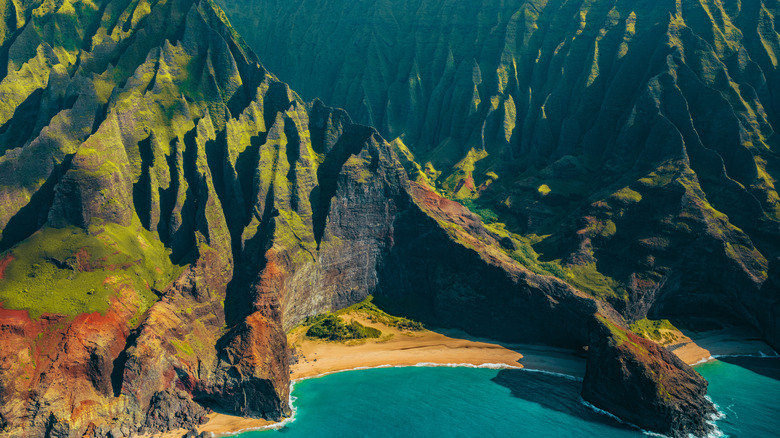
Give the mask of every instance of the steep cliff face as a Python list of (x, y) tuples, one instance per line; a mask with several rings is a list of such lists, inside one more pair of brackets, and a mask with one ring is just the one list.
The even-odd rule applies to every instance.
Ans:
[(3, 431), (11, 436), (100, 436), (188, 428), (203, 422), (210, 406), (241, 415), (278, 419), (288, 414), (289, 374), (285, 331), (303, 317), (360, 301), (377, 286), (376, 266), (390, 241), (391, 220), (404, 202), (404, 176), (389, 145), (370, 128), (354, 125), (345, 113), (315, 102), (307, 104), (263, 68), (210, 1), (65, 2), (9, 3), (4, 28), (0, 168), (1, 329), (0, 413)]
[(413, 206), (399, 214), (394, 224), (394, 244), (383, 268), (380, 286), (376, 301), (385, 307), (440, 326), (458, 327), (474, 334), (511, 342), (545, 343), (575, 348), (580, 348), (588, 343), (589, 320), (602, 304), (555, 277), (542, 275), (530, 271), (509, 256), (501, 244), (514, 245), (511, 239), (485, 227), (478, 217), (460, 204), (442, 197), (418, 184), (411, 183)]
[(712, 432), (713, 428), (706, 420), (716, 413), (714, 406), (705, 399), (707, 382), (692, 369), (667, 350), (616, 325), (598, 314), (593, 321), (587, 370), (583, 385), (582, 395), (584, 399), (646, 430), (658, 431), (666, 435), (676, 437), (701, 436)]
[[(57, 1), (5, 3), (0, 62), (0, 292), (0, 429), (7, 436), (119, 436), (192, 427), (204, 421), (209, 407), (240, 415), (278, 419), (289, 414), (289, 367), (285, 331), (306, 316), (352, 304), (373, 293), (387, 305), (428, 320), (508, 340), (530, 340), (574, 347), (586, 345), (595, 311), (620, 324), (622, 317), (607, 304), (550, 275), (557, 265), (519, 257), (532, 252), (526, 240), (497, 226), (487, 226), (469, 210), (409, 180), (392, 147), (372, 128), (354, 124), (344, 111), (327, 107), (317, 100), (308, 104), (264, 69), (211, 0)], [(614, 345), (591, 354), (615, 355)], [(661, 357), (671, 373), (680, 366)]]
[(775, 59), (780, 43), (774, 20), (780, 13), (776, 2), (562, 0), (510, 2), (493, 1), (361, 0), (348, 7), (331, 0), (266, 1), (220, 0), (227, 12), (268, 66), (308, 98), (318, 98), (347, 109), (358, 121), (373, 124), (403, 152), (411, 177), (483, 212), (484, 219), (506, 224), (506, 229), (527, 238), (544, 263), (553, 263), (561, 277), (579, 289), (610, 302), (628, 321), (649, 317), (689, 321), (705, 319), (757, 326), (776, 348), (779, 291), (772, 281), (780, 254), (780, 199), (775, 185), (778, 178), (778, 67)]

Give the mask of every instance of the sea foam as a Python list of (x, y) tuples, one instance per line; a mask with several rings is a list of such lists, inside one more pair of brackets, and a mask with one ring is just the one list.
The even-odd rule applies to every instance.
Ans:
[(757, 354), (734, 354), (712, 355), (708, 357), (702, 359), (692, 364), (692, 366), (700, 365), (708, 362), (722, 358), (780, 358), (780, 354), (776, 352), (771, 352), (771, 354), (767, 354), (759, 350)]
[[(634, 424), (627, 422), (607, 411), (599, 408), (581, 398), (581, 403), (590, 409), (599, 414), (607, 416), (622, 424), (632, 427), (640, 431), (645, 435), (654, 437), (671, 438), (666, 435), (646, 430)], [(706, 422), (715, 429), (707, 435), (706, 438), (719, 438), (725, 436), (714, 422), (725, 417), (725, 414), (721, 412), (717, 404), (715, 404), (709, 396), (705, 396), (716, 408), (716, 413), (711, 415)], [(691, 435), (691, 438), (696, 438), (695, 436)]]

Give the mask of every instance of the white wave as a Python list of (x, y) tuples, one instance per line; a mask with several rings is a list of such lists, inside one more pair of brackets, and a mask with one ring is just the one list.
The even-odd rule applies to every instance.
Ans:
[(717, 359), (713, 356), (708, 356), (710, 357), (703, 358), (696, 362), (691, 365), (694, 366), (706, 363)]
[(724, 358), (780, 358), (780, 354), (776, 352), (772, 351), (771, 354), (767, 354), (759, 350), (757, 354), (732, 354), (716, 355), (710, 356), (715, 359)]
[(709, 418), (705, 422), (713, 427), (713, 431), (708, 434), (705, 438), (714, 438), (727, 437), (717, 426), (716, 422), (725, 418), (726, 418), (726, 414), (722, 411), (720, 406), (712, 400), (712, 399), (709, 395), (705, 395), (705, 397), (715, 408), (715, 413), (710, 414)]
[(521, 370), (528, 372), (538, 373), (552, 375), (558, 377), (566, 378), (566, 379), (578, 382), (582, 382), (583, 378), (578, 377), (562, 373), (554, 372), (546, 370), (530, 368), (521, 368)]
[[(636, 429), (640, 431), (645, 435), (654, 437), (669, 438), (668, 436), (655, 432), (645, 430), (636, 425), (623, 420), (611, 413), (595, 406), (581, 398), (581, 403), (590, 409), (600, 414), (610, 417), (620, 423)], [(705, 438), (717, 438), (726, 437), (726, 435), (719, 429), (715, 423), (715, 421), (720, 420), (726, 416), (719, 410), (717, 405), (713, 403), (717, 410), (717, 414), (712, 414), (706, 422), (714, 428)], [(711, 403), (713, 401), (707, 396), (705, 396)], [(691, 438), (696, 438), (695, 436), (691, 435)]]
[(386, 364), (375, 366), (362, 366), (346, 369), (331, 371), (311, 376), (303, 377), (295, 379), (290, 382), (297, 382), (305, 380), (318, 378), (330, 375), (344, 372), (365, 370), (383, 368), (388, 368), (399, 367), (394, 365)]
[(249, 432), (257, 431), (274, 430), (278, 430), (295, 421), (295, 410), (293, 410), (293, 414), (290, 416), (279, 422), (271, 424), (265, 426), (255, 427), (246, 428), (231, 432), (221, 432), (217, 434), (215, 432), (214, 436), (222, 437), (225, 436), (233, 436), (244, 433)]
[[(472, 364), (468, 363), (440, 363), (426, 362), (422, 362), (411, 366), (416, 367), (441, 367), (464, 368), (498, 369), (524, 369), (521, 367), (515, 366), (502, 363), (487, 363), (479, 365)], [(407, 366), (401, 365), (393, 366), (397, 368), (402, 368)]]
[(546, 370), (522, 367), (523, 366), (515, 366), (503, 363), (486, 363), (478, 365), (467, 363), (447, 363), (422, 362), (412, 365), (394, 365), (386, 364), (374, 366), (363, 366), (346, 369), (327, 372), (311, 376), (304, 377), (294, 380), (293, 382), (309, 379), (318, 378), (333, 374), (352, 371), (357, 371), (373, 369), (390, 368), (425, 367), (440, 367), (463, 368), (490, 369), (510, 369), (551, 375), (564, 378), (569, 380), (581, 382), (582, 378), (566, 374)]
[(599, 408), (585, 400), (580, 397), (580, 402), (585, 406), (590, 409), (599, 414), (607, 416), (620, 423), (636, 429), (640, 431), (645, 435), (658, 437), (669, 438), (665, 435), (645, 430), (634, 424), (625, 421), (613, 414), (605, 410)]
[[(357, 371), (373, 369), (390, 368), (424, 367), (446, 367), (475, 368), (498, 369), (516, 369), (525, 370), (526, 368), (500, 363), (487, 363), (478, 365), (467, 363), (444, 363), (423, 362), (412, 365), (395, 365), (385, 364), (374, 366), (361, 366), (347, 369), (331, 371), (311, 376), (299, 378), (294, 380), (295, 382), (309, 379), (318, 378), (338, 373), (353, 371)], [(562, 376), (573, 378), (574, 377), (560, 374)]]
[(690, 365), (695, 366), (710, 362), (717, 359), (726, 358), (780, 358), (780, 354), (776, 352), (771, 352), (771, 354), (767, 354), (759, 350), (757, 354), (732, 354), (712, 355), (708, 357), (702, 359)]
[(232, 436), (248, 432), (271, 430), (276, 430), (281, 429), (294, 422), (296, 419), (297, 410), (293, 403), (298, 399), (291, 395), (295, 386), (296, 380), (290, 382), (290, 396), (288, 400), (288, 405), (291, 411), (290, 417), (285, 418), (281, 421), (271, 424), (263, 426), (246, 428), (231, 432), (221, 432), (218, 434), (213, 435), (219, 437)]
[(711, 414), (710, 418), (708, 418), (712, 421), (715, 421), (720, 420), (726, 417), (726, 413), (722, 412), (720, 406), (712, 400), (712, 399), (709, 395), (705, 395), (705, 398), (715, 407), (716, 411), (715, 413)]

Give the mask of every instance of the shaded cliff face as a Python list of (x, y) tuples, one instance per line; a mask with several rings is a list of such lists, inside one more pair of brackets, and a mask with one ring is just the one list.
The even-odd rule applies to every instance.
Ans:
[[(531, 340), (576, 347), (584, 347), (595, 311), (617, 322), (622, 318), (608, 305), (549, 275), (552, 264), (520, 264), (516, 252), (529, 249), (526, 241), (498, 226), (486, 227), (474, 213), (408, 179), (392, 147), (372, 128), (354, 124), (344, 111), (330, 108), (315, 100), (308, 104), (262, 67), (211, 0), (111, 1), (58, 1), (5, 3), (0, 77), (0, 325), (0, 431), (10, 436), (119, 436), (192, 427), (205, 420), (209, 408), (247, 416), (277, 419), (289, 414), (289, 366), (285, 332), (304, 317), (357, 302), (372, 292), (387, 305), (430, 321), (508, 340)], [(597, 355), (620, 354), (610, 345)]]
[[(412, 207), (398, 215), (394, 224), (394, 244), (381, 273), (381, 289), (377, 293), (376, 302), (392, 310), (438, 326), (458, 327), (473, 334), (511, 342), (544, 343), (580, 349), (588, 343), (588, 325), (594, 313), (604, 305), (556, 278), (531, 272), (509, 256), (500, 243), (512, 245), (511, 239), (485, 227), (478, 217), (460, 204), (442, 197), (418, 184), (411, 183), (410, 190), (414, 202)], [(621, 318), (610, 309), (612, 317)]]
[(543, 263), (552, 263), (558, 275), (579, 289), (608, 301), (630, 321), (647, 317), (691, 321), (705, 319), (757, 326), (774, 346), (778, 347), (777, 314), (780, 292), (773, 281), (780, 251), (780, 197), (775, 186), (780, 166), (777, 138), (779, 80), (776, 58), (780, 43), (774, 20), (780, 12), (775, 2), (660, 1), (568, 0), (509, 2), (491, 1), (361, 0), (348, 7), (331, 0), (265, 1), (221, 0), (221, 4), (268, 66), (304, 95), (346, 108), (358, 121), (372, 124), (401, 151), (411, 177), (473, 207), (488, 221), (499, 222), (531, 243)]
[(646, 430), (657, 431), (669, 436), (682, 437), (708, 435), (714, 428), (706, 421), (717, 412), (713, 405), (705, 399), (707, 383), (700, 375), (667, 350), (615, 324), (598, 314), (593, 322), (586, 375), (583, 384), (582, 396), (586, 400)]

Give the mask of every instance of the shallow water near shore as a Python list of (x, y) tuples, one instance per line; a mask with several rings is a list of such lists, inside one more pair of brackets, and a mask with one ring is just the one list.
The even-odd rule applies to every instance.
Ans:
[[(243, 438), (304, 437), (412, 437), (530, 436), (583, 437), (595, 436), (628, 437), (645, 436), (642, 432), (586, 407), (579, 397), (581, 381), (559, 375), (535, 371), (434, 367), (405, 367), (350, 371), (298, 382), (294, 389), (296, 415), (294, 421), (277, 430), (248, 432), (238, 435)], [(710, 381), (709, 394), (725, 415), (716, 425), (728, 436), (775, 436), (780, 428), (780, 420), (776, 414), (776, 402), (780, 396), (780, 359), (726, 358), (697, 366), (697, 370)]]
[(780, 415), (778, 415), (778, 401), (780, 401), (780, 358), (726, 357), (696, 366), (697, 371), (709, 381), (708, 393), (725, 417), (715, 423), (723, 433), (730, 437), (780, 437)]

